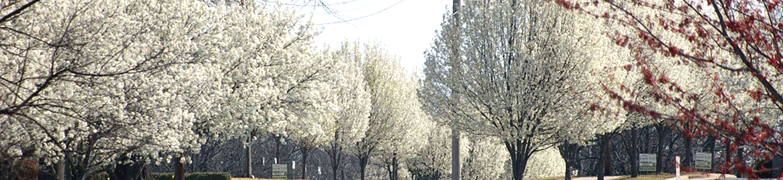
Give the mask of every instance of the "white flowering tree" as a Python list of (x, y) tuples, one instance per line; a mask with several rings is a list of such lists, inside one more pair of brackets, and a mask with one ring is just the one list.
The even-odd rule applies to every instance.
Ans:
[(392, 169), (389, 169), (390, 179), (394, 179), (400, 167), (396, 165), (407, 155), (413, 153), (427, 141), (423, 136), (428, 132), (428, 118), (424, 116), (419, 103), (415, 96), (417, 84), (413, 78), (406, 73), (396, 58), (388, 54), (388, 52), (377, 45), (364, 45), (363, 50), (363, 56), (362, 65), (366, 82), (370, 93), (371, 111), (370, 109), (368, 128), (361, 140), (356, 143), (355, 155), (359, 158), (361, 179), (365, 179), (365, 171), (371, 157), (379, 157), (380, 162), (385, 161), (392, 164)]
[[(415, 157), (409, 158), (407, 163), (409, 171), (416, 177), (424, 179), (437, 179), (449, 177), (451, 173), (451, 140), (450, 136), (451, 132), (451, 127), (437, 124), (430, 129), (430, 134), (426, 136), (428, 140), (426, 146), (418, 151)], [(460, 140), (460, 154), (464, 155), (460, 157), (460, 161), (463, 162), (469, 157), (467, 155), (471, 146), (469, 139), (463, 136)], [(441, 118), (437, 116), (432, 116), (432, 118)], [(461, 170), (466, 171), (466, 168), (461, 168)], [(434, 120), (438, 122), (443, 120)]]
[[(464, 155), (464, 163), (461, 168), (461, 177), (464, 179), (508, 179), (506, 166), (505, 166), (509, 159), (508, 151), (504, 149), (504, 145), (497, 137), (473, 137), (468, 139), (470, 143), (460, 143), (467, 146), (467, 151)], [(552, 172), (556, 172), (555, 169), (543, 169), (540, 171), (536, 171), (535, 169), (531, 172), (543, 172), (547, 171)], [(557, 161), (549, 161), (549, 163), (557, 163)], [(533, 166), (532, 164), (528, 164), (529, 169)], [(537, 154), (532, 157), (535, 157), (539, 154)]]
[[(573, 17), (569, 14), (563, 13), (553, 4), (536, 1), (512, 0), (501, 1), (469, 1), (461, 12), (460, 24), (464, 25), (458, 30), (451, 26), (453, 19), (446, 18), (441, 32), (436, 38), (432, 48), (426, 52), (424, 89), (422, 95), (428, 107), (433, 107), (453, 118), (459, 119), (459, 128), (473, 134), (495, 136), (501, 139), (509, 153), (513, 169), (514, 179), (523, 179), (527, 162), (534, 153), (551, 147), (558, 143), (557, 128), (561, 126), (570, 126), (553, 115), (572, 108), (563, 103), (575, 94), (572, 90), (575, 78), (581, 76), (587, 61), (574, 52), (580, 39), (569, 36), (573, 33)], [(455, 58), (450, 43), (459, 43), (461, 58)], [(457, 36), (462, 40), (456, 42)]]
[[(319, 145), (327, 142), (334, 128), (334, 106), (335, 96), (330, 83), (331, 70), (334, 66), (334, 61), (329, 55), (315, 51), (312, 39), (317, 33), (311, 23), (302, 20), (303, 16), (290, 9), (264, 3), (246, 2), (239, 6), (233, 3), (217, 4), (215, 8), (219, 11), (211, 27), (207, 32), (216, 32), (211, 36), (207, 37), (212, 45), (205, 48), (212, 48), (215, 56), (214, 65), (222, 73), (220, 99), (215, 117), (206, 122), (213, 132), (225, 138), (241, 138), (246, 140), (248, 156), (252, 150), (250, 145), (257, 135), (271, 134), (286, 137), (308, 144)], [(252, 171), (251, 162), (252, 158), (248, 157), (248, 177)]]
[[(181, 1), (165, 2), (155, 1), (58, 1), (35, 3), (8, 19), (3, 18), (0, 38), (2, 51), (0, 57), (2, 86), (0, 90), (3, 138), (0, 143), (5, 150), (32, 149), (47, 163), (59, 162), (58, 175), (82, 179), (95, 172), (113, 169), (118, 160), (141, 156), (154, 158), (160, 151), (181, 151), (187, 148), (198, 148), (198, 137), (191, 130), (194, 114), (202, 114), (190, 106), (185, 100), (196, 97), (189, 90), (207, 79), (185, 80), (202, 76), (191, 73), (202, 73), (199, 67), (189, 65), (200, 63), (206, 55), (197, 48), (198, 34), (202, 32), (211, 12), (201, 2)], [(3, 156), (18, 156), (20, 153), (10, 153)]]
[(357, 42), (352, 43), (344, 42), (341, 46), (332, 56), (337, 61), (331, 78), (337, 99), (335, 103), (336, 108), (335, 125), (331, 142), (325, 145), (325, 149), (328, 154), (331, 161), (332, 175), (332, 179), (337, 179), (339, 166), (344, 163), (345, 153), (352, 153), (356, 151), (356, 142), (363, 138), (368, 127), (369, 113), (371, 109), (370, 98), (370, 94), (365, 82), (364, 73), (361, 65), (364, 54), (361, 50), (362, 46)]

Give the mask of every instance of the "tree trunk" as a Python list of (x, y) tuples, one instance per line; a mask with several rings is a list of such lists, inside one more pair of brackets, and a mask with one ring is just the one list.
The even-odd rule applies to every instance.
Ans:
[(332, 170), (332, 174), (333, 180), (337, 180), (338, 178), (337, 177), (338, 167), (340, 163), (340, 158), (339, 154), (341, 150), (339, 146), (340, 146), (337, 140), (339, 137), (339, 128), (334, 134), (334, 140), (332, 143), (332, 147), (330, 155), (331, 161)]
[(604, 180), (605, 176), (605, 170), (606, 164), (605, 166), (606, 160), (605, 162), (606, 157), (606, 153), (604, 153), (608, 150), (606, 148), (607, 140), (606, 135), (600, 135), (600, 143), (599, 154), (600, 158), (598, 160), (598, 169), (597, 180)]
[(684, 160), (685, 161), (681, 162), (681, 166), (690, 167), (692, 166), (693, 162), (693, 153), (692, 142), (692, 138), (689, 138), (687, 135), (683, 137), (685, 149), (685, 155)]
[(718, 138), (714, 137), (710, 137), (710, 139), (708, 140), (710, 144), (709, 145), (711, 156), (711, 167), (710, 172), (713, 173), (715, 172), (715, 157), (716, 139)]
[(604, 175), (612, 175), (613, 170), (612, 161), (612, 157), (611, 155), (612, 151), (611, 138), (610, 136), (612, 135), (606, 135), (605, 140), (605, 145), (604, 143), (605, 149), (604, 153), (603, 151), (605, 158), (605, 162)]
[(275, 135), (275, 139), (276, 143), (275, 150), (275, 162), (276, 164), (280, 162), (277, 162), (281, 160), (280, 157), (280, 143), (281, 145), (280, 138), (282, 138), (278, 135)]
[(397, 160), (397, 153), (393, 153), (392, 162), (392, 175), (391, 180), (399, 180), (399, 176), (398, 171), (399, 168)]
[(252, 140), (249, 139), (246, 146), (246, 154), (247, 160), (246, 158), (247, 172), (247, 177), (253, 177), (252, 172), (252, 143), (251, 145)]
[(523, 157), (518, 157), (517, 159), (513, 160), (512, 161), (512, 166), (513, 170), (514, 180), (523, 180), (524, 178), (524, 174), (526, 167), (526, 163), (527, 159)]
[[(737, 153), (737, 157), (738, 161), (740, 161), (744, 160), (743, 155), (743, 148), (739, 147), (741, 148), (738, 148)], [(735, 173), (737, 177), (737, 178), (741, 178), (742, 177), (742, 173), (741, 173), (739, 168), (735, 168)], [(736, 162), (736, 164), (738, 164), (741, 162)]]
[(573, 175), (571, 171), (574, 163), (576, 163), (576, 159), (578, 154), (578, 148), (579, 148), (577, 144), (567, 143), (567, 142), (560, 145), (558, 145), (558, 149), (565, 162), (565, 180), (571, 180)]
[(664, 123), (660, 123), (656, 125), (656, 130), (658, 134), (657, 154), (656, 155), (656, 173), (660, 173), (663, 172), (663, 166), (662, 168), (663, 160), (664, 138), (665, 138), (664, 129)]
[(631, 147), (629, 157), (630, 157), (631, 169), (631, 177), (635, 178), (636, 177), (638, 176), (639, 172), (639, 156), (637, 144), (638, 138), (637, 132), (637, 128), (635, 127), (631, 129), (631, 141), (630, 143)]
[(175, 175), (174, 179), (177, 180), (184, 180), (185, 178), (185, 174), (184, 163), (181, 162), (182, 158), (184, 158), (184, 153), (180, 153), (180, 154), (179, 158), (176, 159), (174, 164), (175, 166)]
[[(453, 135), (452, 140), (452, 180), (460, 180), (460, 172), (459, 151), (460, 141), (459, 132), (455, 129), (452, 130)], [(454, 1), (458, 1), (460, 0), (456, 0)]]
[[(528, 139), (526, 140), (515, 140), (505, 141), (504, 143), (511, 157), (512, 164), (513, 180), (523, 180), (527, 162), (532, 154), (533, 152), (532, 145)], [(533, 138), (528, 136), (527, 138)]]
[(62, 156), (57, 164), (56, 177), (57, 180), (65, 180), (65, 175), (66, 157), (64, 156)]
[(306, 176), (307, 169), (306, 171), (307, 157), (309, 148), (305, 145), (303, 145), (302, 148), (302, 153), (303, 157), (302, 164), (302, 174), (301, 179), (307, 179)]
[[(729, 162), (729, 164), (734, 164), (732, 163), (731, 162), (731, 145), (730, 141), (727, 140), (727, 143), (725, 145), (725, 162)], [(732, 167), (726, 167), (726, 171), (721, 172), (724, 174), (728, 174), (732, 172), (727, 171)]]
[(366, 166), (369, 160), (369, 155), (360, 155), (359, 160), (360, 158), (360, 178), (361, 180), (365, 180), (365, 172)]
[(572, 166), (570, 162), (569, 161), (565, 161), (565, 180), (571, 180), (572, 178), (572, 174), (571, 169), (570, 167)]

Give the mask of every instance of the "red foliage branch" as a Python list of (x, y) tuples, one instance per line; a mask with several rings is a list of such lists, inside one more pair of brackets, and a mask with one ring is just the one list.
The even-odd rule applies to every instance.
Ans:
[[(648, 92), (640, 93), (622, 81), (601, 82), (602, 89), (626, 111), (638, 113), (651, 117), (656, 121), (664, 121), (678, 129), (684, 130), (686, 137), (692, 138), (710, 136), (721, 138), (733, 153), (742, 147), (753, 149), (749, 156), (769, 159), (775, 155), (781, 155), (782, 138), (779, 115), (783, 114), (783, 97), (778, 90), (783, 84), (783, 56), (781, 50), (783, 41), (783, 0), (607, 0), (584, 2), (577, 0), (552, 0), (564, 8), (579, 11), (586, 15), (605, 20), (609, 24), (618, 24), (632, 32), (627, 32), (617, 29), (607, 33), (616, 45), (628, 48), (633, 54), (632, 63), (621, 67), (630, 73), (640, 73)], [(739, 171), (754, 178), (755, 170), (742, 159), (735, 158), (720, 167), (724, 172)], [(688, 66), (697, 77), (671, 77), (666, 70), (672, 66)], [(705, 84), (701, 90), (678, 84), (671, 78), (702, 78)], [(639, 102), (634, 100), (639, 96), (651, 97), (651, 102)], [(592, 102), (591, 110), (606, 110)], [(675, 110), (661, 113), (660, 106)], [(739, 97), (749, 97), (753, 102), (742, 101)], [(610, 88), (610, 84), (619, 84), (619, 89)], [(750, 84), (760, 86), (749, 88)]]

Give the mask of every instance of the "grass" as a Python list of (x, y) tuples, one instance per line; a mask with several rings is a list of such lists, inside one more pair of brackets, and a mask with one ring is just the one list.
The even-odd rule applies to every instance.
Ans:
[[(234, 180), (281, 180), (279, 179), (273, 179), (257, 178), (245, 178), (239, 177), (235, 177), (231, 179)], [(286, 179), (289, 180), (301, 180), (299, 179)]]
[[(632, 178), (629, 175), (625, 176), (620, 177), (622, 178), (614, 179), (615, 180), (665, 180), (665, 179), (674, 177), (674, 175), (666, 173), (661, 173), (663, 174), (653, 174), (639, 175), (638, 177)], [(536, 180), (563, 180), (566, 178), (562, 177), (545, 177), (547, 178), (543, 178), (535, 179)]]

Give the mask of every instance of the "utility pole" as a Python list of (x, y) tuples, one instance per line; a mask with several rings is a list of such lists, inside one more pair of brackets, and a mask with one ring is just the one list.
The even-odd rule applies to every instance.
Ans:
[[(459, 118), (453, 118), (452, 135), (452, 180), (460, 180), (460, 157), (459, 153), (460, 147), (460, 133), (457, 127)], [(460, 25), (459, 16), (459, 10), (461, 5), (460, 0), (453, 0), (453, 15), (455, 24), (456, 33), (453, 37), (459, 39), (461, 34), (459, 30)], [(459, 49), (461, 41), (457, 39), (457, 43), (452, 46), (453, 54), (452, 58), (454, 58), (451, 62), (456, 62), (458, 68), (461, 61), (459, 60), (461, 56), (459, 52)], [(460, 67), (455, 70), (460, 71)], [(461, 72), (456, 72), (460, 74)]]

